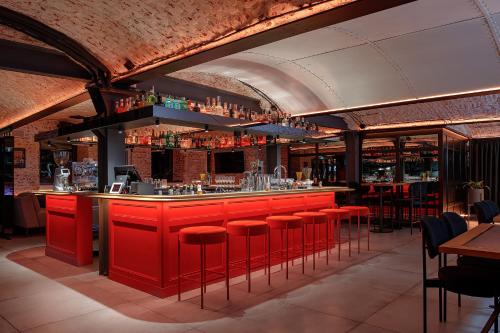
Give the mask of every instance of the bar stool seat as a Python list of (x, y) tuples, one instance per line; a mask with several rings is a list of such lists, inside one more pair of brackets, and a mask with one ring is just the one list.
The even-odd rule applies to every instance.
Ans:
[(227, 233), (231, 235), (240, 236), (248, 236), (246, 235), (253, 236), (264, 235), (267, 233), (267, 229), (268, 225), (265, 221), (255, 220), (238, 220), (236, 221), (232, 221), (227, 223)]
[[(325, 213), (328, 218), (330, 223), (333, 222), (333, 228), (332, 237), (334, 241), (334, 247), (335, 245), (335, 229), (337, 229), (337, 239), (339, 247), (338, 252), (338, 260), (340, 260), (341, 252), (341, 220), (348, 220), (349, 222), (348, 242), (349, 248), (349, 256), (351, 252), (351, 238), (350, 231), (351, 227), (350, 223), (351, 217), (351, 210), (347, 209), (339, 208), (330, 208), (328, 209), (321, 209), (320, 212)], [(335, 228), (335, 223), (337, 223), (337, 228)]]
[(351, 205), (353, 206), (343, 206), (340, 208), (350, 210), (353, 216), (357, 216), (358, 228), (358, 255), (360, 252), (360, 248), (361, 248), (360, 244), (361, 240), (361, 217), (366, 217), (367, 219), (368, 230), (367, 237), (367, 247), (369, 251), (370, 249), (370, 211), (369, 207), (363, 206), (357, 206)]
[(188, 227), (184, 228), (179, 231), (179, 238), (181, 243), (193, 245), (210, 244), (216, 244), (225, 242), (226, 234), (226, 228), (222, 227), (214, 226), (197, 226), (193, 227)]
[[(325, 236), (326, 234), (326, 247), (327, 251), (326, 258), (327, 265), (329, 260), (328, 247), (328, 236), (329, 232), (328, 227), (328, 219), (326, 214), (322, 212), (317, 212), (312, 211), (308, 212), (298, 212), (293, 215), (298, 216), (303, 219), (304, 224), (309, 225), (313, 225), (313, 239), (312, 243), (313, 265), (313, 271), (316, 267), (315, 263), (316, 243), (316, 229), (315, 224), (325, 224), (326, 231)], [(306, 231), (307, 233), (307, 228)]]
[[(271, 229), (279, 229), (282, 233), (284, 229), (286, 233), (285, 243), (286, 253), (286, 279), (288, 279), (289, 255), (289, 235), (287, 231), (297, 229), (302, 229), (301, 233), (302, 237), (302, 273), (304, 274), (305, 270), (304, 243), (304, 222), (302, 217), (291, 215), (274, 215), (266, 217), (266, 221), (268, 228)], [(269, 231), (268, 236), (268, 283), (270, 286), (271, 266), (271, 233), (269, 229)], [(282, 246), (279, 251), (280, 253), (280, 261), (282, 264)]]
[[(268, 225), (265, 221), (257, 220), (239, 220), (233, 221), (227, 223), (226, 227), (228, 235), (237, 236), (241, 236), (246, 238), (246, 275), (248, 286), (248, 292), (251, 292), (251, 244), (250, 237), (255, 236), (260, 236), (265, 235), (267, 238), (268, 230)], [(226, 264), (228, 265), (227, 270), (229, 271), (230, 260), (229, 255), (229, 250), (226, 253)], [(229, 236), (227, 239), (227, 248), (229, 248)], [(264, 262), (264, 266), (268, 266), (266, 262)]]
[[(178, 234), (178, 256), (177, 260), (178, 286), (178, 301), (181, 301), (181, 278), (187, 279), (187, 275), (183, 276), (181, 272), (181, 244), (196, 245), (200, 245), (200, 285), (201, 307), (203, 310), (204, 306), (204, 294), (206, 291), (206, 271), (207, 273), (206, 264), (206, 245), (213, 245), (226, 243), (226, 236), (227, 238), (226, 228), (217, 226), (196, 226), (192, 227), (181, 228)], [(216, 272), (212, 271), (212, 273), (225, 277), (226, 281), (227, 295), (227, 299), (229, 299), (229, 280), (228, 267), (227, 264), (225, 273)]]
[(301, 217), (290, 215), (273, 215), (275, 216), (270, 216), (266, 218), (266, 221), (268, 225), (271, 229), (286, 229), (284, 228), (292, 229), (301, 228), (303, 225), (303, 220)]

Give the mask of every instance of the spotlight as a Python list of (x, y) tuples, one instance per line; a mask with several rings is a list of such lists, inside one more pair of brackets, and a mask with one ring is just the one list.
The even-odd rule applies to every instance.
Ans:
[(243, 130), (245, 131), (243, 132), (245, 136), (248, 134), (247, 130)]
[(120, 124), (118, 127), (118, 134), (123, 134), (123, 128)]
[(362, 123), (359, 125), (360, 130), (361, 129), (365, 129), (366, 128), (366, 124)]
[(160, 122), (159, 118), (156, 118), (155, 123), (155, 124), (157, 128), (160, 124)]
[(52, 147), (52, 144), (50, 140), (47, 142), (48, 147)]
[(261, 151), (261, 146), (258, 146), (258, 150)]
[(277, 136), (276, 134), (276, 139), (279, 140), (280, 138), (279, 133)]
[(66, 141), (69, 143), (71, 142), (71, 138), (68, 136)]
[(233, 154), (235, 151), (233, 147), (231, 151)]
[(206, 124), (204, 128), (206, 129), (204, 130), (206, 134), (209, 130), (209, 126), (207, 125)]

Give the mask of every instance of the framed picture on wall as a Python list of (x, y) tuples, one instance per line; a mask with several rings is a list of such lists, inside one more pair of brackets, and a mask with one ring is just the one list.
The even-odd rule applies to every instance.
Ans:
[(14, 168), (25, 168), (26, 166), (26, 162), (25, 149), (23, 148), (14, 148), (14, 155), (13, 160)]

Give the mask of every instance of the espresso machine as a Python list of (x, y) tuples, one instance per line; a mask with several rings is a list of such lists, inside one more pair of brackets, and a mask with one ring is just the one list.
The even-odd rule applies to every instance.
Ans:
[(53, 190), (59, 192), (70, 191), (69, 179), (70, 175), (70, 170), (64, 166), (68, 163), (70, 156), (70, 151), (53, 151), (53, 157), (54, 161), (58, 167), (55, 169), (54, 176), (54, 181)]

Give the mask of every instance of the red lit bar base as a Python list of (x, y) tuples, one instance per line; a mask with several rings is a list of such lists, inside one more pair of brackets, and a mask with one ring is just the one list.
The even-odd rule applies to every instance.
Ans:
[[(265, 219), (268, 215), (287, 214), (302, 211), (331, 208), (334, 202), (334, 191), (323, 191), (292, 194), (247, 195), (240, 197), (183, 201), (166, 201), (124, 199), (108, 199), (109, 253), (109, 278), (116, 281), (160, 297), (170, 296), (177, 292), (177, 236), (180, 229), (188, 226), (205, 225), (225, 226), (228, 221), (240, 219)], [(194, 246), (185, 245), (182, 249), (182, 274), (199, 271), (199, 249)], [(214, 245), (207, 249), (207, 268), (224, 271), (224, 246)], [(235, 238), (230, 241), (230, 251), (231, 261), (245, 258), (245, 240)], [(265, 236), (252, 237), (252, 258), (261, 257), (266, 253)], [(278, 230), (273, 232), (271, 250), (278, 250), (281, 245), (281, 238)], [(300, 230), (293, 237), (291, 244), (300, 245)], [(198, 284), (183, 283), (183, 290), (194, 289)], [(231, 276), (243, 275), (245, 270), (231, 270)], [(324, 234), (324, 227), (316, 231)], [(280, 259), (276, 258), (275, 265)]]
[(92, 199), (86, 196), (65, 194), (67, 195), (46, 195), (46, 255), (50, 256), (74, 265), (80, 266), (92, 264)]

